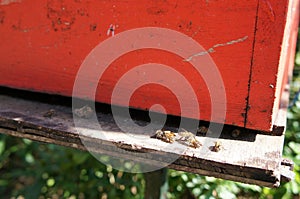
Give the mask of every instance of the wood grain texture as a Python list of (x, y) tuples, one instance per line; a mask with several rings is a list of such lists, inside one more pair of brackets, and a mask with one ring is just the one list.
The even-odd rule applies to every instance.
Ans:
[[(207, 51), (193, 52), (187, 57), (181, 57), (167, 51), (154, 49), (145, 49), (135, 50), (119, 57), (113, 61), (102, 76), (99, 82), (91, 78), (96, 71), (89, 71), (90, 77), (86, 78), (86, 85), (97, 84), (96, 102), (112, 103), (112, 94), (117, 82), (132, 69), (142, 64), (153, 63), (164, 64), (171, 67), (185, 78), (190, 83), (200, 109), (200, 116), (197, 115), (198, 109), (191, 104), (186, 109), (187, 115), (180, 110), (180, 102), (172, 89), (167, 88), (162, 85), (150, 84), (138, 88), (131, 97), (129, 103), (123, 101), (125, 97), (123, 92), (118, 92), (118, 98), (113, 103), (122, 106), (146, 110), (150, 109), (154, 104), (161, 104), (168, 114), (194, 118), (206, 121), (219, 122), (216, 118), (211, 118), (212, 112), (212, 103), (211, 94), (204, 80), (192, 66), (189, 60), (211, 57), (217, 66), (223, 80), (227, 98), (223, 102), (217, 103), (216, 107), (226, 104), (226, 117), (223, 123), (271, 133), (276, 119), (282, 91), (286, 82), (288, 63), (291, 65), (295, 47), (297, 18), (299, 12), (297, 8), (298, 0), (274, 0), (208, 1), (204, 0), (194, 1), (121, 1), (94, 0), (88, 1), (64, 0), (63, 1), (43, 0), (37, 2), (29, 1), (10, 2), (0, 5), (0, 85), (4, 86), (67, 96), (72, 96), (72, 91), (78, 70), (89, 53), (99, 44), (116, 35), (132, 29), (147, 27), (155, 27), (166, 28), (177, 31), (186, 35), (198, 42)], [(164, 74), (158, 81), (164, 84), (166, 78), (174, 79), (174, 83), (181, 91), (184, 101), (190, 102), (190, 98), (184, 94), (190, 89), (177, 82), (178, 78), (169, 74)], [(92, 94), (91, 86), (86, 86), (84, 92), (79, 93), (78, 97), (91, 98)], [(148, 78), (142, 70), (137, 70), (131, 79)], [(122, 85), (123, 91), (128, 90), (134, 83)], [(123, 48), (122, 44), (116, 44), (114, 48)], [(95, 69), (98, 60), (94, 60)], [(163, 70), (156, 70), (157, 75)], [(155, 110), (159, 112), (164, 112), (160, 109)], [(111, 26), (114, 30), (110, 31)]]
[[(223, 79), (227, 97), (226, 103), (228, 112), (225, 123), (244, 127), (245, 110), (253, 43), (257, 1), (250, 1), (246, 0), (221, 2), (204, 0), (198, 1), (107, 1), (103, 0), (81, 1), (66, 0), (62, 1), (46, 0), (35, 2), (29, 0), (0, 6), (1, 19), (0, 30), (1, 37), (0, 41), (0, 85), (30, 90), (71, 96), (75, 78), (78, 70), (83, 61), (90, 51), (101, 42), (110, 37), (107, 32), (111, 24), (115, 25), (115, 35), (131, 29), (145, 27), (155, 27), (168, 28), (183, 33), (199, 42), (204, 48), (214, 50), (210, 54), (218, 67)], [(99, 89), (95, 99), (101, 102), (110, 103), (112, 90), (121, 76), (139, 64), (148, 63), (162, 63), (170, 66), (183, 75), (191, 84), (196, 93), (201, 109), (201, 119), (209, 122), (211, 114), (211, 103), (210, 94), (202, 77), (196, 73), (189, 62), (183, 62), (184, 58), (179, 57), (171, 53), (150, 49), (144, 49), (129, 53), (115, 60), (103, 76), (98, 85)], [(148, 109), (154, 104), (159, 103), (163, 105), (169, 114), (181, 115), (178, 102), (170, 90), (160, 86), (149, 85), (137, 90), (134, 94), (129, 105), (136, 108)], [(192, 114), (195, 110), (192, 106), (188, 111)], [(195, 51), (191, 56), (200, 53)], [(119, 103), (124, 106), (128, 106), (128, 104)], [(82, 92), (82, 97), (87, 96)]]
[(275, 123), (280, 105), (281, 96), (287, 82), (288, 73), (293, 67), (293, 62), (290, 61), (294, 57), (296, 38), (294, 33), (298, 31), (299, 11), (299, 1), (295, 0), (288, 1), (286, 0), (277, 1), (269, 0), (260, 0), (259, 5), (254, 50), (249, 95), (249, 100), (246, 124), (246, 127), (270, 132), (273, 130), (277, 131), (278, 129)]
[[(8, 134), (13, 136), (66, 146), (84, 150), (88, 149), (95, 154), (106, 155), (129, 161), (133, 161), (144, 165), (159, 166), (164, 165), (174, 169), (232, 180), (272, 187), (279, 186), (281, 175), (281, 170), (287, 177), (291, 174), (281, 167), (282, 157), (281, 153), (283, 145), (284, 136), (274, 136), (258, 134), (250, 134), (242, 132), (241, 139), (233, 139), (202, 137), (197, 136), (197, 140), (201, 142), (203, 146), (196, 149), (179, 144), (172, 148), (170, 143), (166, 143), (149, 137), (156, 131), (143, 132), (137, 133), (135, 127), (128, 125), (129, 133), (136, 132), (130, 136), (121, 131), (114, 121), (113, 116), (107, 113), (97, 112), (97, 117), (102, 129), (102, 133), (89, 124), (89, 120), (83, 119), (81, 126), (75, 127), (71, 107), (59, 105), (60, 104), (52, 105), (48, 103), (19, 98), (2, 94), (0, 97), (0, 133)], [(213, 146), (216, 140), (221, 141), (223, 148), (218, 152), (212, 152), (210, 148)], [(148, 124), (144, 121), (136, 120), (136, 123), (143, 125)], [(54, 113), (50, 118), (47, 114), (51, 109)], [(168, 161), (174, 157), (177, 157), (168, 165)], [(125, 123), (129, 118), (123, 118)], [(249, 139), (249, 136), (254, 138)]]

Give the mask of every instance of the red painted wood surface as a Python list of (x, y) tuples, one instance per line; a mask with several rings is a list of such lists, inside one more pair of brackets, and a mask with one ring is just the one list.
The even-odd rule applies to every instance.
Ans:
[[(276, 78), (285, 22), (287, 0), (276, 1), (266, 0), (252, 1), (246, 0), (221, 2), (217, 1), (151, 1), (141, 0), (123, 1), (117, 0), (113, 1), (47, 0), (34, 1), (30, 0), (1, 0), (0, 5), (0, 85), (23, 89), (71, 96), (75, 78), (81, 64), (88, 54), (100, 43), (110, 37), (107, 32), (112, 23), (115, 27), (114, 34), (116, 35), (130, 29), (146, 27), (159, 27), (172, 29), (190, 36), (207, 49), (217, 46), (210, 54), (217, 66), (223, 78), (227, 98), (226, 102), (227, 112), (225, 123), (255, 129), (269, 131), (273, 113), (275, 90), (270, 88), (270, 84), (276, 85)], [(112, 91), (116, 82), (131, 69), (138, 65), (148, 63), (160, 63), (170, 66), (187, 78), (195, 91), (199, 102), (200, 112), (200, 119), (209, 121), (211, 114), (211, 103), (210, 94), (202, 77), (197, 74), (189, 62), (185, 62), (182, 58), (169, 52), (152, 49), (144, 49), (128, 53), (120, 57), (112, 63), (99, 82), (96, 100), (100, 102), (110, 103)], [(178, 101), (171, 91), (159, 85), (148, 85), (138, 89), (131, 98), (129, 106), (148, 110), (153, 104), (162, 104), (169, 114), (181, 115)], [(189, 107), (190, 115), (183, 115), (189, 117), (193, 117), (194, 107)], [(251, 74), (250, 95), (248, 86)], [(86, 93), (82, 93), (81, 97), (86, 97)], [(125, 107), (129, 104), (119, 103)], [(247, 109), (248, 104), (251, 108)]]
[(280, 103), (281, 94), (287, 82), (287, 72), (293, 67), (294, 61), (286, 62), (293, 58), (297, 36), (299, 17), (299, 0), (294, 0), (290, 1), (286, 0), (265, 0), (259, 2), (258, 16), (254, 50), (250, 87), (249, 100), (246, 125), (247, 128), (253, 128), (270, 131), (273, 127), (274, 122), (276, 119), (278, 110)]

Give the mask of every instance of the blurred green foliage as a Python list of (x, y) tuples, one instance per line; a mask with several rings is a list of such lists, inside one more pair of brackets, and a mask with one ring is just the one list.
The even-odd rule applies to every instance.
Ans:
[(144, 185), (143, 176), (139, 174), (134, 175), (115, 170), (108, 166), (101, 164), (89, 154), (89, 153), (59, 146), (34, 142), (26, 139), (19, 139), (3, 135), (0, 135), (0, 198), (6, 198), (23, 196), (27, 199), (42, 198), (117, 198), (140, 198)]
[[(34, 142), (26, 139), (20, 139), (7, 136), (0, 134), (0, 194), (1, 198), (27, 198), (31, 199), (38, 198), (67, 198), (71, 199), (96, 198), (143, 198), (145, 183), (142, 174), (132, 174), (126, 173), (112, 169), (112, 167), (101, 164), (88, 153), (64, 147)], [(279, 189), (272, 189), (208, 177), (173, 170), (169, 170), (168, 176), (169, 186), (168, 198), (196, 198), (205, 199), (222, 198), (226, 199), (237, 198), (264, 198), (273, 199), (282, 198), (286, 199), (295, 198), (300, 198), (300, 99), (296, 99), (294, 104), (289, 110), (285, 144), (283, 152), (284, 156), (294, 161), (296, 177), (294, 181), (283, 184)], [(294, 80), (291, 86), (291, 100), (292, 102), (296, 94), (300, 88), (300, 51), (298, 45), (295, 62)]]

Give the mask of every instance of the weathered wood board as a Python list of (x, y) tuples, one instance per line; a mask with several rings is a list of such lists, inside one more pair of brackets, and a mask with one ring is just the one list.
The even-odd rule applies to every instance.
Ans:
[[(177, 55), (169, 49), (162, 50), (158, 48), (160, 41), (153, 42), (157, 48), (146, 48), (136, 49), (130, 45), (126, 46), (122, 42), (110, 47), (116, 51), (121, 48), (128, 48), (132, 51), (118, 57), (113, 61), (98, 82), (93, 78), (97, 69), (96, 61), (90, 63), (95, 65), (94, 70), (89, 70), (86, 79), (86, 86), (84, 92), (79, 92), (77, 97), (89, 98), (93, 95), (91, 85), (98, 86), (95, 98), (97, 102), (112, 103), (112, 93), (118, 81), (126, 74), (135, 68), (135, 72), (131, 77), (131, 83), (122, 85), (125, 90), (134, 84), (135, 79), (150, 79), (154, 76), (146, 75), (144, 69), (136, 69), (138, 65), (150, 63), (159, 63), (169, 66), (184, 77), (191, 85), (192, 89), (188, 89), (178, 82), (176, 76), (157, 69), (156, 74), (160, 74), (164, 78), (156, 79), (161, 85), (151, 84), (137, 88), (130, 99), (129, 103), (124, 103), (125, 94), (120, 92), (114, 102), (118, 105), (127, 106), (145, 110), (150, 109), (153, 104), (161, 104), (168, 114), (183, 116), (214, 122), (220, 122), (215, 118), (211, 118), (212, 112), (211, 92), (204, 78), (210, 78), (214, 82), (214, 77), (202, 77), (192, 66), (191, 60), (207, 59), (210, 55), (219, 70), (224, 84), (226, 99), (214, 105), (218, 114), (222, 112), (218, 107), (226, 106), (226, 118), (221, 120), (227, 124), (268, 132), (272, 132), (279, 105), (280, 94), (285, 82), (285, 76), (284, 72), (287, 67), (280, 57), (293, 56), (293, 48), (289, 54), (285, 53), (287, 46), (295, 47), (295, 36), (288, 40), (289, 35), (295, 35), (299, 1), (295, 0), (250, 0), (210, 1), (206, 0), (180, 1), (149, 1), (145, 0), (117, 1), (96, 0), (86, 1), (69, 0), (57, 1), (53, 0), (27, 1), (22, 0), (18, 1), (6, 0), (0, 2), (0, 85), (34, 91), (71, 96), (77, 73), (91, 51), (103, 41), (111, 41), (127, 31), (139, 28), (152, 27), (163, 28), (176, 31), (185, 35), (203, 46), (204, 51), (191, 52), (184, 56)], [(180, 91), (179, 95), (186, 103), (191, 99), (185, 94), (187, 90), (194, 90), (199, 109), (188, 104), (184, 114), (180, 109), (181, 104), (174, 93), (174, 89), (166, 88), (167, 83), (166, 79), (176, 85)], [(133, 39), (138, 41), (141, 35), (137, 35)], [(182, 45), (187, 46), (186, 42), (177, 42)], [(148, 33), (148, 39), (154, 36)], [(196, 114), (200, 110), (200, 116)], [(202, 64), (208, 68), (207, 64)]]
[[(292, 166), (290, 163), (282, 163), (282, 151), (284, 135), (278, 136), (250, 133), (241, 133), (238, 138), (233, 138), (225, 132), (220, 138), (202, 137), (197, 135), (197, 140), (204, 144), (199, 148), (195, 148), (187, 147), (181, 144), (177, 144), (178, 149), (167, 147), (173, 144), (162, 142), (161, 140), (149, 138), (155, 132), (142, 132), (133, 136), (128, 136), (121, 131), (115, 123), (112, 115), (105, 112), (97, 112), (97, 117), (105, 136), (103, 137), (100, 132), (96, 130), (91, 126), (81, 127), (79, 131), (74, 125), (72, 110), (70, 106), (59, 104), (66, 104), (66, 99), (55, 96), (42, 96), (43, 101), (35, 101), (42, 98), (40, 94), (32, 93), (27, 94), (23, 92), (10, 90), (1, 88), (0, 103), (0, 133), (33, 140), (76, 148), (82, 150), (86, 150), (87, 145), (90, 152), (94, 153), (137, 162), (144, 165), (159, 166), (163, 165), (174, 169), (227, 179), (237, 181), (271, 187), (277, 187), (280, 183), (280, 179), (289, 180), (293, 176), (290, 170)], [(222, 143), (222, 149), (218, 152), (212, 152), (211, 149), (217, 139)], [(168, 166), (167, 161), (173, 157), (177, 158)], [(135, 121), (142, 125), (147, 123), (144, 121)], [(127, 127), (134, 132), (134, 127)], [(48, 104), (53, 102), (53, 98), (56, 104)], [(286, 113), (283, 106), (282, 113)], [(122, 118), (125, 122), (129, 118)], [(135, 152), (134, 157), (130, 152)]]

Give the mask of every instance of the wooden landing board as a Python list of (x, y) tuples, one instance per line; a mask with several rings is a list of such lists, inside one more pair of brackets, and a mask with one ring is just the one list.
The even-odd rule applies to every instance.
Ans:
[[(46, 100), (40, 101), (33, 101), (19, 96), (5, 95), (1, 90), (0, 101), (0, 133), (38, 141), (66, 146), (82, 150), (86, 150), (84, 143), (89, 145), (89, 149), (93, 152), (111, 156), (128, 160), (132, 159), (146, 164), (159, 166), (164, 164), (172, 157), (179, 157), (172, 164), (168, 165), (169, 168), (237, 181), (271, 187), (275, 187), (279, 186), (281, 178), (286, 179), (291, 178), (292, 172), (288, 170), (293, 166), (288, 163), (282, 163), (282, 151), (284, 136), (270, 136), (270, 135), (242, 133), (238, 139), (227, 139), (226, 135), (219, 139), (224, 147), (218, 152), (213, 152), (209, 149), (214, 145), (216, 138), (203, 137), (197, 136), (197, 139), (204, 145), (197, 149), (186, 147), (184, 151), (180, 150), (185, 145), (177, 144), (178, 150), (165, 146), (172, 145), (156, 139), (151, 139), (149, 136), (155, 132), (144, 132), (135, 136), (135, 138), (126, 136), (119, 129), (115, 123), (111, 114), (97, 112), (98, 119), (106, 136), (102, 137), (91, 127), (86, 127), (78, 133), (74, 125), (72, 111), (72, 107), (58, 104), (52, 105)], [(53, 115), (47, 117), (44, 113), (49, 113), (49, 110), (53, 111)], [(30, 92), (31, 98), (35, 99), (35, 94)], [(128, 152), (137, 152), (132, 157)], [(145, 124), (145, 121), (136, 121), (140, 124)], [(124, 117), (124, 122), (128, 119)], [(128, 125), (128, 129), (132, 128)]]

